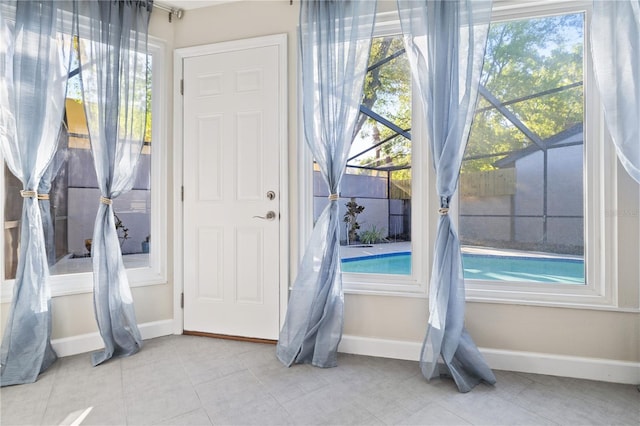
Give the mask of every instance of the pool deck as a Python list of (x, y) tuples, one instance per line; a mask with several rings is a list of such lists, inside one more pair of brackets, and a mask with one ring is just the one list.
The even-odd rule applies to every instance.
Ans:
[(411, 242), (399, 242), (395, 243), (389, 243), (366, 245), (360, 244), (348, 246), (341, 246), (341, 258), (343, 259), (392, 253), (401, 252), (411, 252)]
[[(341, 250), (340, 254), (342, 259), (347, 259), (351, 258), (402, 252), (412, 252), (411, 242), (397, 242), (395, 243), (387, 243), (367, 245), (360, 244), (348, 246), (341, 246)], [(462, 246), (462, 253), (473, 254), (499, 256), (520, 257), (579, 259), (583, 259), (583, 256), (578, 256), (540, 252), (524, 251), (494, 248), (469, 246)]]

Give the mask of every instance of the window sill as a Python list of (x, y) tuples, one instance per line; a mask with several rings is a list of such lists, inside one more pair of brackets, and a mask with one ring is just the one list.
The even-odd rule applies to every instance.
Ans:
[(416, 272), (412, 275), (392, 275), (353, 273), (343, 273), (343, 290), (345, 294), (357, 294), (386, 296), (427, 298), (427, 288), (426, 281), (415, 278), (420, 275)]
[(513, 283), (514, 282), (505, 283), (471, 280), (467, 280), (465, 284), (466, 290), (466, 302), (507, 304), (582, 309), (599, 310), (605, 310), (625, 312), (640, 312), (637, 308), (622, 308), (617, 306), (611, 286), (602, 286), (602, 288), (596, 288), (585, 285), (563, 284)]
[[(63, 275), (89, 273), (92, 271), (92, 262), (90, 256), (82, 257), (73, 257), (73, 255), (67, 255), (50, 268), (50, 275), (52, 280), (55, 280), (58, 275)], [(149, 264), (149, 254), (131, 254), (123, 255), (123, 261), (126, 269), (146, 268)]]
[[(56, 263), (50, 270), (50, 280), (51, 296), (56, 297), (89, 293), (93, 293), (93, 276), (90, 256), (85, 258), (65, 258)], [(131, 288), (163, 284), (167, 283), (166, 275), (162, 269), (149, 264), (150, 260), (149, 254), (134, 254), (122, 256)], [(0, 293), (0, 303), (10, 303), (12, 299), (15, 280), (5, 280)]]
[[(581, 288), (579, 293), (569, 294), (562, 288), (546, 289), (551, 291), (544, 292), (542, 288), (538, 286), (538, 291), (533, 291), (529, 288), (526, 292), (521, 289), (502, 290), (478, 288), (482, 284), (466, 282), (466, 303), (475, 303), (504, 304), (574, 309), (607, 311), (629, 313), (640, 313), (640, 309), (631, 307), (619, 307), (610, 298), (592, 293), (588, 288)], [(378, 276), (376, 282), (362, 278), (355, 282), (347, 277), (343, 278), (343, 286), (344, 294), (354, 295), (415, 298), (428, 299), (427, 286), (410, 280), (382, 283)], [(501, 285), (493, 283), (494, 287)], [(535, 287), (529, 284), (529, 287)]]

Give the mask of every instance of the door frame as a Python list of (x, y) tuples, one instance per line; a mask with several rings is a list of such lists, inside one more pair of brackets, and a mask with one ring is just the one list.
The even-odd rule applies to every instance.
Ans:
[(173, 189), (173, 311), (173, 324), (174, 334), (182, 334), (184, 330), (184, 313), (182, 305), (182, 296), (184, 289), (184, 238), (183, 227), (184, 223), (182, 191), (184, 182), (183, 173), (184, 168), (183, 155), (184, 146), (183, 133), (183, 97), (181, 91), (183, 72), (183, 63), (186, 58), (245, 50), (255, 48), (274, 46), (278, 47), (279, 78), (279, 102), (281, 106), (281, 112), (278, 120), (280, 161), (279, 186), (279, 209), (280, 213), (279, 248), (279, 323), (281, 328), (284, 322), (288, 300), (289, 280), (289, 212), (288, 181), (289, 174), (288, 165), (288, 88), (287, 33), (210, 44), (184, 48), (174, 49), (173, 90)]

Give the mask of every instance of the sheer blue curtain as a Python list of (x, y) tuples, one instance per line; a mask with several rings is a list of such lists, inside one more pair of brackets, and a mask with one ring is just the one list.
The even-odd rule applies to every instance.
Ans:
[(0, 350), (1, 364), (1, 386), (34, 382), (40, 373), (47, 369), (57, 358), (50, 344), (51, 326), (49, 275), (42, 220), (38, 197), (42, 177), (55, 154), (64, 110), (66, 87), (72, 45), (70, 4), (64, 1), (33, 1), (3, 2), (0, 9), (0, 143), (7, 166), (22, 183), (23, 206), (21, 220), (20, 249), (11, 307)]
[(92, 363), (97, 365), (115, 356), (127, 356), (135, 353), (143, 346), (136, 320), (133, 300), (123, 262), (119, 240), (115, 226), (112, 200), (131, 189), (134, 182), (134, 175), (144, 140), (146, 120), (147, 62), (147, 34), (152, 2), (144, 0), (102, 1), (79, 2), (80, 15), (89, 17), (88, 22), (80, 21), (79, 30), (80, 73), (85, 110), (95, 168), (101, 195), (93, 233), (92, 254), (94, 281), (94, 307), (99, 330), (106, 348), (93, 354)]
[(491, 12), (491, 1), (397, 0), (407, 53), (425, 113), (425, 126), (437, 179), (436, 183), (440, 204), (432, 274), (430, 283), (428, 327), (421, 354), (420, 362), (423, 375), (430, 380), (439, 374), (438, 362), (440, 358), (461, 392), (467, 392), (480, 382), (495, 383), (495, 378), (464, 326), (465, 296), (462, 260), (457, 232), (448, 214), (451, 198), (456, 191), (462, 159), (467, 142), (475, 108)]
[(594, 68), (604, 110), (606, 122), (616, 148), (619, 160), (633, 179), (640, 184), (640, 0), (629, 0), (607, 1), (595, 0), (593, 6), (593, 15), (591, 25), (591, 39)]
[(337, 349), (342, 336), (343, 324), (343, 294), (340, 268), (338, 198), (340, 183), (345, 168), (357, 118), (367, 66), (376, 8), (376, 1), (302, 0), (300, 12), (300, 45), (303, 103), (303, 119), (305, 138), (331, 194), (329, 203), (316, 222), (291, 293), (286, 317), (277, 346), (277, 356), (287, 367), (295, 363), (310, 363), (319, 367), (332, 367), (336, 365)]

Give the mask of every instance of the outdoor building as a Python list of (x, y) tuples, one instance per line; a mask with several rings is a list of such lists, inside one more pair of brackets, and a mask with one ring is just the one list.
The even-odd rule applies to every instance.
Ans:
[[(363, 212), (357, 216), (357, 220), (360, 226), (360, 232), (373, 229), (378, 230), (382, 239), (397, 241), (398, 240), (410, 240), (411, 208), (410, 193), (391, 189), (399, 187), (383, 173), (378, 176), (359, 174), (346, 174), (343, 178), (341, 189), (341, 197), (339, 205), (339, 216), (344, 217), (347, 209), (346, 205), (352, 197), (360, 205), (364, 207)], [(314, 222), (328, 202), (328, 191), (319, 172), (314, 172)], [(357, 244), (358, 241), (347, 241), (348, 229), (348, 223), (344, 222), (341, 231), (341, 243)], [(399, 198), (392, 198), (395, 194)]]
[(583, 175), (583, 125), (581, 123), (543, 141), (547, 152), (545, 165), (545, 153), (535, 145), (530, 146), (495, 162), (496, 170), (474, 174), (462, 175), (460, 190), (460, 212), (461, 242), (471, 245), (488, 245), (498, 242), (499, 246), (549, 252), (582, 255), (584, 246), (583, 227), (584, 220), (582, 192), (573, 189), (582, 185)]

